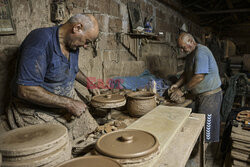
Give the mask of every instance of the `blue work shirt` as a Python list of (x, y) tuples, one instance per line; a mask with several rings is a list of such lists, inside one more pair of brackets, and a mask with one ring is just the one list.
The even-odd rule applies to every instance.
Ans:
[(16, 79), (16, 84), (30, 86), (39, 86), (43, 88), (52, 93), (63, 96), (72, 97), (73, 95), (74, 82), (76, 75), (78, 71), (78, 58), (79, 50), (73, 51), (70, 52), (69, 60), (64, 56), (61, 50), (59, 42), (58, 34), (59, 26), (43, 28), (36, 29), (30, 32), (23, 42), (20, 48), (20, 55), (18, 63), (18, 69)]
[(185, 76), (187, 77), (187, 82), (189, 82), (193, 75), (196, 74), (204, 74), (205, 76), (204, 80), (202, 81), (193, 88), (192, 91), (194, 94), (198, 94), (213, 90), (221, 86), (221, 82), (220, 78), (217, 64), (211, 51), (205, 46), (197, 43), (197, 47), (193, 54), (188, 55), (185, 67), (185, 72), (186, 72)]

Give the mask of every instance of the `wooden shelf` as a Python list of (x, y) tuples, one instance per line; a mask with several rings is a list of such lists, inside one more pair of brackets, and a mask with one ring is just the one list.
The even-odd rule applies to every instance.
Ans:
[(155, 39), (159, 38), (157, 37), (159, 36), (153, 33), (144, 32), (142, 33), (127, 33), (125, 34), (135, 38), (144, 38)]

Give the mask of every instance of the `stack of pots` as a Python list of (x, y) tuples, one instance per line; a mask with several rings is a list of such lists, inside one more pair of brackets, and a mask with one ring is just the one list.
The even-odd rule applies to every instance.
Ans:
[(50, 167), (54, 166), (71, 158), (71, 146), (69, 140), (67, 129), (63, 125), (45, 124), (41, 124), (37, 125), (34, 125), (9, 131), (0, 135), (0, 152), (2, 155), (2, 161), (3, 159), (2, 166), (5, 167), (28, 167), (43, 166)]

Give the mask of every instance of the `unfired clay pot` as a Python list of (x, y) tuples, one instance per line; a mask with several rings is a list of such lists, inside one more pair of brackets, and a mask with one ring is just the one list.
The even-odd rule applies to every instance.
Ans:
[(95, 153), (98, 155), (102, 155), (111, 158), (116, 161), (122, 165), (122, 167), (145, 167), (159, 155), (160, 151), (159, 143), (157, 138), (152, 134), (148, 132), (140, 130), (134, 129), (124, 129), (122, 130), (114, 131), (104, 135), (100, 137), (96, 143), (95, 148)]
[(155, 94), (152, 92), (143, 91), (139, 91), (137, 92), (132, 92), (127, 94), (127, 109), (130, 115), (135, 117), (139, 117), (144, 115), (150, 111), (154, 108), (156, 107), (156, 105)]

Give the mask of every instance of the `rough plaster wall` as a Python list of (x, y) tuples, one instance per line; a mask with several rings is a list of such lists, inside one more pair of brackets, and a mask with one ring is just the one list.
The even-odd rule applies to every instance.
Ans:
[[(142, 47), (142, 58), (145, 62), (146, 66), (140, 63), (138, 66), (133, 57), (119, 44), (115, 41), (116, 32), (129, 32), (129, 20), (127, 6), (127, 2), (135, 0), (66, 0), (67, 10), (67, 18), (73, 14), (85, 12), (94, 12), (100, 26), (100, 42), (98, 42), (97, 51), (97, 56), (94, 58), (92, 49), (87, 50), (81, 49), (79, 57), (79, 66), (81, 70), (85, 72), (87, 76), (94, 77), (98, 79), (108, 78), (115, 75), (136, 75), (141, 72), (144, 68), (148, 68), (154, 73), (158, 74), (158, 76), (165, 77), (169, 74), (176, 73), (177, 69), (177, 62), (176, 55), (173, 50), (169, 45), (162, 44), (158, 45), (154, 44), (147, 44)], [(31, 30), (42, 27), (46, 27), (54, 25), (50, 20), (50, 4), (52, 0), (10, 0), (12, 5), (13, 17), (17, 30), (15, 35), (0, 36), (0, 112), (1, 114), (9, 98), (10, 82), (14, 72), (14, 63), (16, 59), (16, 55), (15, 53), (22, 41)], [(200, 28), (184, 18), (176, 12), (155, 0), (137, 0), (135, 1), (140, 3), (142, 18), (146, 16), (154, 16), (154, 26), (156, 32), (162, 31), (162, 32), (166, 33), (166, 39), (174, 48), (176, 44), (175, 39), (177, 32), (177, 28), (181, 26), (184, 21), (190, 28), (191, 32), (195, 33), (195, 35), (200, 36)], [(112, 65), (117, 69), (108, 71), (103, 68), (112, 69)], [(118, 70), (120, 66), (122, 70)], [(127, 69), (127, 73), (123, 71)]]

